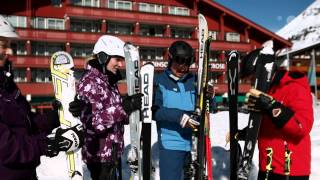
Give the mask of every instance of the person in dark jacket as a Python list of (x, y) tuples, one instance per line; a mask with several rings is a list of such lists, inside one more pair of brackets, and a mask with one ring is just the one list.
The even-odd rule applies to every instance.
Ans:
[[(247, 95), (246, 103), (250, 111), (258, 111), (264, 113), (258, 138), (259, 158), (259, 171), (258, 180), (265, 180), (267, 173), (270, 180), (274, 179), (281, 180), (305, 180), (309, 179), (311, 162), (311, 150), (310, 133), (313, 123), (313, 112), (311, 92), (307, 78), (304, 74), (297, 72), (289, 72), (278, 67), (273, 77), (271, 87), (267, 93), (264, 93), (255, 89), (251, 89)], [(251, 53), (243, 59), (241, 71), (244, 76), (249, 76), (255, 73), (255, 59), (263, 54), (267, 54), (274, 57), (272, 42), (268, 42), (263, 49), (256, 50), (255, 53)], [(271, 169), (267, 168), (268, 160), (268, 149), (273, 151), (272, 158)], [(257, 61), (262, 60), (258, 58)]]
[(153, 114), (157, 124), (158, 137), (159, 143), (159, 154), (160, 176), (160, 180), (179, 180), (184, 177), (184, 167), (189, 156), (191, 149), (192, 127), (198, 126), (199, 122), (191, 115), (195, 112), (196, 84), (196, 79), (195, 75), (189, 72), (189, 68), (194, 59), (194, 55), (192, 47), (187, 43), (183, 41), (175, 41), (169, 48), (169, 61), (168, 66), (165, 71), (157, 75), (155, 79), (155, 89), (153, 109)]
[[(92, 180), (113, 180), (120, 179), (116, 174), (116, 168), (121, 161), (121, 156), (123, 152), (124, 144), (123, 133), (124, 135), (124, 125), (129, 124), (128, 115), (135, 110), (141, 109), (142, 103), (141, 94), (131, 96), (127, 96), (122, 100), (117, 84), (121, 77), (119, 68), (123, 67), (124, 59), (124, 42), (120, 39), (114, 36), (104, 35), (99, 38), (94, 47), (93, 53), (93, 57), (88, 60), (86, 71), (77, 84), (77, 93), (81, 100), (76, 100), (70, 103), (70, 112), (75, 116), (80, 116), (85, 129), (85, 139), (82, 151), (83, 158), (91, 174)], [(121, 168), (119, 172), (121, 173)]]
[(7, 59), (10, 53), (10, 39), (18, 37), (18, 36), (8, 21), (4, 17), (0, 16), (0, 175), (1, 179), (10, 180), (14, 180), (23, 179), (32, 180), (36, 179), (36, 168), (40, 162), (40, 156), (46, 154), (46, 136), (52, 129), (58, 125), (58, 121), (52, 128), (49, 128), (46, 117), (32, 113), (30, 109), (30, 106), (26, 100), (21, 94), (13, 80), (13, 75), (11, 62)]
[[(12, 63), (9, 61), (8, 57), (11, 52), (10, 45), (10, 39), (19, 37), (18, 36), (15, 31), (7, 20), (2, 16), (0, 16), (0, 180), (37, 180), (36, 168), (40, 163), (40, 156), (45, 155), (51, 157), (56, 156), (62, 149), (62, 138), (58, 137), (49, 139), (47, 135), (51, 133), (53, 129), (59, 126), (59, 119), (57, 109), (50, 111), (46, 114), (33, 113), (29, 104), (18, 88), (13, 79)], [(66, 131), (59, 128), (56, 130), (62, 134)]]

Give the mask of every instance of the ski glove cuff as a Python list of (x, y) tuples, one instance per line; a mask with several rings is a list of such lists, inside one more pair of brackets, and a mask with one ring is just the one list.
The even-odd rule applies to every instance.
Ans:
[(56, 154), (61, 151), (64, 151), (69, 152), (78, 150), (82, 146), (84, 139), (84, 134), (82, 125), (79, 124), (70, 128), (63, 129), (59, 127), (60, 128), (55, 129), (52, 134), (47, 137), (47, 151), (46, 155), (50, 157), (54, 156)]
[(141, 93), (137, 93), (139, 94), (135, 94), (130, 96), (126, 96), (123, 98), (123, 102), (122, 104), (125, 111), (129, 116), (132, 112), (133, 112), (137, 110), (141, 109), (142, 105), (142, 100), (143, 94)]
[(194, 129), (195, 129), (201, 124), (196, 120), (198, 119), (196, 115), (190, 115), (190, 116), (186, 114), (183, 114), (180, 121), (180, 124), (182, 128), (188, 127)]
[(273, 97), (255, 89), (250, 89), (249, 93), (247, 95), (247, 99), (246, 101), (248, 106), (248, 110), (260, 112), (261, 111), (265, 111), (271, 117), (272, 121), (275, 125), (278, 128), (282, 128), (290, 119), (293, 116), (294, 112), (290, 109), (274, 99)]
[(294, 112), (289, 108), (285, 106), (279, 102), (276, 101), (273, 106), (271, 110), (269, 110), (268, 114), (273, 118), (271, 118), (273, 123), (277, 128), (281, 128), (284, 127), (287, 122), (291, 119), (294, 114)]

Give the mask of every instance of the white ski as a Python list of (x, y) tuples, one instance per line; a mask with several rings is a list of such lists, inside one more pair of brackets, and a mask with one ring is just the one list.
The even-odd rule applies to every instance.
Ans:
[[(141, 131), (140, 124), (140, 111), (135, 111), (129, 116), (130, 128), (130, 139), (131, 145), (130, 149), (128, 153), (128, 157), (127, 162), (130, 168), (131, 174), (130, 180), (142, 180), (142, 164), (141, 160), (140, 135)], [(132, 95), (140, 92), (140, 63), (139, 52), (138, 48), (130, 43), (126, 43), (124, 47), (126, 67), (126, 75), (127, 87), (128, 95)]]
[(143, 121), (142, 126), (142, 130), (141, 137), (142, 135), (143, 163), (143, 180), (149, 180), (151, 179), (151, 175), (153, 170), (151, 162), (151, 129), (152, 117), (152, 113), (151, 106), (152, 108), (153, 90), (154, 66), (153, 63), (148, 63), (141, 67), (141, 90), (144, 96), (143, 95), (142, 114), (142, 119)]
[[(54, 86), (55, 98), (62, 104), (62, 108), (59, 111), (59, 117), (61, 128), (69, 128), (81, 123), (79, 119), (72, 116), (68, 109), (69, 109), (69, 102), (73, 101), (76, 93), (75, 84), (75, 78), (72, 69), (74, 66), (73, 58), (66, 52), (62, 51), (58, 51), (52, 55), (51, 60), (51, 64), (50, 64), (53, 86)], [(66, 153), (67, 157), (68, 170), (69, 178), (72, 180), (83, 180), (83, 163), (81, 155), (81, 149), (71, 152)]]

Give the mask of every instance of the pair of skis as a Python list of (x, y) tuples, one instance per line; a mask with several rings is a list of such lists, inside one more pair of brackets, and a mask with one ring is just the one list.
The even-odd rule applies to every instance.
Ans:
[(205, 179), (212, 180), (212, 161), (211, 154), (210, 131), (210, 102), (207, 96), (208, 87), (208, 79), (209, 57), (211, 39), (208, 35), (208, 26), (205, 17), (201, 14), (198, 15), (199, 27), (199, 38), (198, 36), (199, 44), (199, 51), (198, 72), (197, 85), (196, 112), (200, 119), (200, 125), (198, 129), (193, 129), (192, 141), (191, 156), (191, 160), (190, 167), (188, 167), (186, 174), (186, 178), (200, 180)]
[[(126, 62), (126, 71), (127, 87), (128, 95), (133, 95), (141, 92), (144, 96), (143, 97), (142, 111), (138, 111), (134, 112), (129, 116), (130, 128), (130, 133), (131, 147), (128, 154), (128, 163), (131, 171), (131, 175), (130, 179), (135, 180), (150, 180), (152, 172), (151, 157), (151, 133), (152, 111), (151, 111), (153, 92), (153, 84), (154, 68), (153, 64), (149, 63), (146, 64), (140, 68), (140, 60), (138, 48), (130, 43), (126, 43), (124, 47), (125, 56)], [(142, 118), (142, 128), (141, 130), (140, 121)]]
[[(238, 77), (239, 71), (238, 67), (239, 59), (239, 55), (236, 51), (232, 51), (229, 55), (227, 63), (228, 83), (229, 112), (230, 132), (230, 179), (248, 180), (251, 168), (252, 160), (262, 118), (262, 114), (257, 112), (250, 112), (248, 124), (246, 133), (244, 149), (241, 159), (239, 159), (240, 151), (236, 134), (238, 131), (238, 107), (237, 103), (238, 89)], [(254, 88), (263, 92), (267, 92), (269, 88), (271, 83), (271, 79), (275, 71), (274, 54), (267, 54), (259, 53), (257, 57), (250, 57), (250, 53), (248, 58), (255, 58), (252, 62), (255, 67), (255, 83)]]

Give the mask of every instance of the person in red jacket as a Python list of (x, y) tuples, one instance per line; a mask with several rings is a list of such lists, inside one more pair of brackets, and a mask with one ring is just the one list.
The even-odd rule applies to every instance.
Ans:
[[(267, 94), (252, 88), (247, 94), (247, 105), (249, 111), (258, 111), (264, 114), (263, 116), (258, 137), (259, 159), (259, 169), (258, 180), (265, 180), (267, 175), (270, 180), (276, 179), (279, 180), (305, 180), (309, 179), (311, 163), (311, 148), (310, 133), (313, 123), (313, 115), (312, 98), (310, 88), (307, 77), (303, 74), (298, 72), (289, 72), (278, 67), (273, 77), (271, 86)], [(253, 61), (256, 57), (247, 57), (243, 59), (241, 66), (241, 72), (246, 76), (253, 75), (255, 71)], [(262, 51), (266, 52), (266, 47), (257, 53), (250, 53), (249, 56), (259, 56)], [(267, 168), (269, 161), (270, 155), (272, 158), (271, 168)], [(273, 54), (273, 50), (269, 48)], [(269, 153), (272, 151), (272, 155)]]

